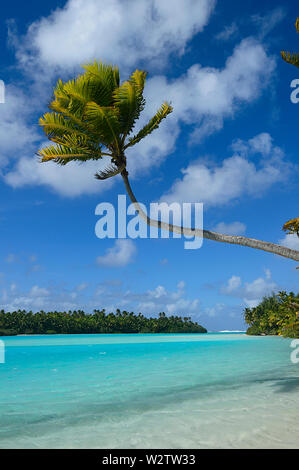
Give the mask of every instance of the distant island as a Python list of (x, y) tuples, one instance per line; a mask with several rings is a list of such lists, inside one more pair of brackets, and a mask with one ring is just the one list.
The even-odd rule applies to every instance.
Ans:
[(0, 311), (0, 336), (9, 336), (23, 334), (93, 334), (130, 333), (207, 333), (206, 329), (197, 323), (192, 321), (190, 317), (168, 316), (164, 313), (159, 313), (158, 317), (146, 317), (140, 313), (138, 314), (131, 312), (116, 310), (116, 313), (106, 313), (104, 308), (103, 310), (94, 310), (92, 314), (88, 314), (81, 310), (65, 312), (46, 312), (42, 311), (35, 313), (31, 311), (20, 310), (11, 312)]

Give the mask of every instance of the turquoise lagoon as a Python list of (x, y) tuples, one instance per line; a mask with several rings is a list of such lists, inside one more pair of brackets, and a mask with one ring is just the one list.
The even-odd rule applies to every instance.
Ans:
[(0, 365), (0, 448), (250, 448), (299, 448), (299, 365), (290, 361), (291, 340), (278, 337), (249, 337), (244, 334), (224, 334), (198, 335), (69, 335), (4, 337), (6, 362)]

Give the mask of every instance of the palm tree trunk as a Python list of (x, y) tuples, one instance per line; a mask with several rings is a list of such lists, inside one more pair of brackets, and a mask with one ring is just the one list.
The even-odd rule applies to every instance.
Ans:
[(148, 225), (156, 227), (176, 233), (198, 237), (203, 237), (203, 238), (220, 242), (245, 246), (269, 252), (283, 257), (299, 261), (299, 251), (272, 243), (241, 236), (227, 235), (206, 230), (194, 229), (170, 224), (160, 221), (151, 219), (142, 209), (135, 197), (129, 182), (127, 170), (123, 170), (121, 173), (129, 197), (137, 212), (143, 220), (145, 220)]

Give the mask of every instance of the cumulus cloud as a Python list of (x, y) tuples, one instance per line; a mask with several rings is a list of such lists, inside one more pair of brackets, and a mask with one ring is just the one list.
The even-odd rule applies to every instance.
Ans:
[(298, 250), (299, 250), (299, 237), (295, 234), (287, 234), (284, 238), (280, 239), (278, 243), (291, 249)]
[[(164, 311), (169, 314), (195, 314), (199, 315), (199, 309), (200, 299), (188, 299), (184, 297), (185, 293), (185, 287), (186, 285), (184, 281), (180, 281), (177, 285), (177, 290), (172, 292), (167, 290), (164, 286), (159, 285), (153, 290), (149, 290), (136, 298), (135, 295), (135, 302), (137, 299), (137, 308), (141, 311), (147, 313), (159, 312)], [(127, 293), (128, 299), (130, 296), (130, 292)]]
[(115, 241), (114, 247), (108, 249), (105, 255), (97, 257), (96, 262), (99, 266), (114, 267), (121, 267), (126, 265), (132, 262), (137, 250), (133, 241), (125, 239), (120, 239)]
[(29, 289), (24, 289), (22, 290), (18, 289), (16, 284), (14, 284), (14, 288), (8, 292), (6, 288), (2, 292), (1, 304), (3, 309), (7, 311), (12, 311), (22, 309), (31, 310), (35, 312), (42, 309), (46, 311), (61, 310), (61, 311), (78, 308), (79, 302), (74, 300), (73, 291), (69, 291), (61, 286), (54, 286), (51, 288), (42, 287), (38, 285), (34, 285)]
[(109, 312), (117, 308), (141, 312), (146, 315), (153, 315), (163, 311), (168, 314), (200, 316), (200, 298), (188, 298), (185, 292), (186, 283), (183, 281), (178, 282), (175, 290), (170, 290), (162, 285), (158, 285), (154, 288), (143, 292), (137, 292), (130, 290), (124, 290), (122, 285), (113, 285), (106, 282), (101, 284), (96, 291), (96, 298), (93, 302), (100, 302)]
[(227, 26), (221, 31), (216, 35), (216, 39), (222, 41), (227, 41), (233, 37), (237, 32), (238, 34), (239, 29), (236, 23), (234, 21), (233, 23)]
[(107, 312), (114, 311), (118, 308), (135, 312), (136, 313), (141, 312), (146, 315), (155, 315), (163, 311), (168, 314), (194, 316), (195, 318), (200, 316), (200, 298), (189, 298), (184, 291), (186, 286), (184, 281), (178, 282), (175, 290), (169, 290), (165, 286), (159, 285), (143, 292), (138, 292), (125, 289), (123, 282), (118, 279), (107, 280), (90, 289), (86, 293), (85, 283), (80, 284), (73, 288), (66, 289), (64, 285), (57, 285), (45, 288), (37, 285), (32, 286), (30, 289), (19, 291), (16, 286), (12, 290), (11, 287), (2, 289), (1, 304), (6, 311), (11, 311), (20, 308), (31, 309), (35, 312), (42, 308), (46, 311), (56, 310), (61, 311), (67, 310), (82, 309), (87, 312), (91, 312), (97, 308), (105, 308)]
[(227, 294), (231, 294), (231, 293), (236, 291), (241, 285), (242, 282), (240, 277), (238, 276), (233, 275), (228, 281), (226, 286), (223, 287), (222, 292)]
[(190, 136), (190, 143), (197, 142), (219, 130), (223, 127), (224, 119), (233, 117), (242, 105), (253, 101), (259, 97), (262, 91), (266, 88), (276, 64), (273, 59), (267, 56), (264, 46), (251, 38), (246, 38), (235, 49), (222, 68), (203, 67), (199, 64), (195, 64), (187, 70), (186, 74), (170, 81), (164, 76), (160, 75), (149, 79), (145, 89), (145, 96), (147, 103), (143, 115), (137, 125), (142, 126), (150, 119), (164, 100), (170, 101), (174, 109), (173, 114), (168, 117), (159, 130), (154, 133), (128, 152), (128, 164), (131, 171), (136, 172), (160, 163), (164, 158), (175, 150), (175, 144), (179, 135), (181, 124), (191, 125), (193, 130)]
[(31, 289), (29, 293), (30, 296), (35, 297), (44, 297), (50, 295), (50, 293), (48, 289), (37, 286), (39, 285), (34, 285)]
[(5, 96), (5, 103), (2, 103), (0, 107), (0, 167), (5, 167), (12, 160), (20, 158), (24, 155), (24, 151), (28, 152), (40, 138), (35, 128), (33, 128), (28, 122), (32, 110), (31, 103), (23, 92), (17, 87), (10, 85), (6, 85)]
[(285, 17), (287, 13), (285, 8), (281, 7), (277, 7), (263, 15), (259, 14), (252, 15), (251, 20), (256, 26), (258, 31), (258, 36), (262, 39), (274, 29)]
[(260, 277), (256, 279), (251, 282), (243, 282), (240, 276), (233, 275), (227, 282), (220, 290), (221, 293), (227, 295), (235, 297), (242, 299), (246, 306), (251, 307), (255, 307), (261, 301), (264, 296), (269, 295), (277, 288), (277, 284), (272, 280), (270, 270), (266, 268), (264, 277)]
[(222, 303), (219, 302), (214, 305), (215, 306), (210, 307), (206, 307), (203, 313), (209, 317), (213, 318), (219, 315), (224, 313), (227, 308), (227, 306)]
[[(282, 150), (272, 144), (268, 150), (265, 143), (272, 138), (267, 134), (262, 134), (247, 142), (240, 140), (234, 143), (233, 147), (236, 153), (230, 157), (223, 160), (221, 164), (215, 165), (206, 163), (201, 160), (194, 161), (186, 168), (182, 170), (183, 178), (175, 181), (170, 190), (161, 197), (161, 200), (169, 202), (192, 202), (197, 201), (202, 202), (210, 206), (219, 206), (227, 204), (245, 195), (256, 197), (260, 196), (273, 185), (284, 182), (289, 174), (290, 167), (289, 163), (284, 160), (284, 156)], [(258, 153), (262, 156), (260, 160), (257, 164), (249, 160), (248, 154)], [(267, 154), (268, 158), (264, 158)]]
[(17, 188), (28, 185), (43, 185), (63, 196), (72, 197), (78, 196), (82, 194), (90, 194), (99, 193), (112, 187), (114, 181), (108, 180), (99, 182), (93, 175), (106, 165), (102, 162), (91, 161), (80, 164), (76, 162), (71, 162), (64, 166), (58, 165), (52, 162), (41, 163), (35, 158), (24, 157), (19, 159), (15, 167), (10, 171), (5, 174), (4, 179), (6, 183), (15, 188)]
[(162, 2), (158, 0), (69, 0), (63, 8), (57, 8), (49, 17), (41, 19), (31, 24), (26, 36), (18, 44), (18, 56), (20, 61), (28, 67), (37, 64), (48, 69), (70, 69), (96, 57), (127, 67), (133, 66), (143, 61), (157, 61), (161, 64), (174, 50), (182, 54), (188, 41), (207, 24), (216, 2), (215, 0), (174, 0), (170, 2)]

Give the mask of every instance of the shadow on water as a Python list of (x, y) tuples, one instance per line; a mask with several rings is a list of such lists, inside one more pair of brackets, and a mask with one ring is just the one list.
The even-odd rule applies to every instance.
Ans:
[(275, 389), (275, 393), (290, 393), (299, 391), (299, 377), (286, 377), (282, 378), (271, 378), (263, 380), (257, 380), (256, 382), (266, 383), (267, 382), (272, 382), (272, 385)]
[(200, 400), (204, 405), (204, 401), (207, 396), (211, 397), (223, 392), (236, 393), (241, 389), (250, 387), (255, 384), (264, 384), (269, 383), (270, 387), (274, 389), (274, 393), (291, 393), (299, 391), (299, 377), (284, 377), (270, 376), (263, 378), (244, 378), (225, 380), (218, 380), (211, 383), (204, 383), (178, 388), (174, 387), (167, 390), (159, 390), (153, 391), (149, 394), (136, 395), (133, 400), (129, 399), (114, 401), (99, 402), (95, 401), (87, 405), (86, 403), (76, 403), (76, 411), (69, 408), (68, 412), (56, 410), (56, 412), (40, 414), (38, 413), (26, 413), (22, 416), (17, 413), (4, 413), (1, 418), (3, 428), (0, 432), (0, 442), (2, 437), (19, 436), (23, 435), (24, 431), (20, 425), (20, 420), (25, 419), (24, 424), (29, 434), (41, 435), (47, 433), (52, 422), (55, 428), (86, 424), (97, 423), (108, 420), (112, 423), (129, 414), (137, 416), (145, 412), (150, 412), (154, 411), (159, 412), (168, 404), (175, 403), (179, 406), (180, 402), (193, 399)]

